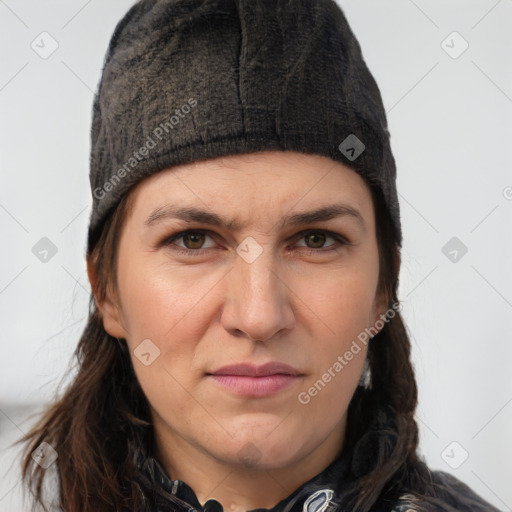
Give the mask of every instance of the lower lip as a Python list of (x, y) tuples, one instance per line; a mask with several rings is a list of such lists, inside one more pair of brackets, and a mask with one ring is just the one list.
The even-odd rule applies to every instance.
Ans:
[(225, 375), (210, 375), (214, 380), (222, 386), (238, 394), (246, 396), (261, 397), (273, 394), (286, 388), (298, 380), (299, 376), (280, 374), (273, 374), (275, 375), (261, 376), (257, 377), (251, 376)]

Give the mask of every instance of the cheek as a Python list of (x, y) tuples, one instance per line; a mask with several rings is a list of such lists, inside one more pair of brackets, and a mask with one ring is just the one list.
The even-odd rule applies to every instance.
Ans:
[(313, 287), (310, 281), (304, 281), (298, 294), (324, 326), (327, 336), (342, 342), (355, 338), (366, 328), (370, 326), (377, 283), (377, 275), (371, 269), (361, 265), (361, 266), (330, 273), (322, 279), (316, 281), (317, 285)]
[(301, 290), (296, 293), (301, 297), (307, 297), (307, 305), (310, 310), (308, 324), (316, 326), (310, 335), (316, 346), (311, 352), (312, 373), (301, 388), (296, 400), (303, 406), (304, 417), (308, 422), (313, 423), (320, 429), (325, 422), (333, 424), (342, 417), (359, 382), (366, 357), (368, 338), (364, 330), (371, 326), (370, 321), (378, 274), (365, 265), (328, 273), (329, 275), (316, 280), (316, 286), (312, 287), (310, 282), (301, 284)]
[[(190, 387), (195, 375), (192, 371), (197, 364), (195, 359), (198, 344), (212, 320), (211, 315), (213, 309), (208, 308), (208, 293), (219, 279), (220, 276), (202, 277), (166, 264), (150, 265), (142, 259), (134, 258), (119, 265), (119, 284), (120, 294), (123, 299), (123, 321), (128, 332), (127, 340), (136, 376), (146, 396), (154, 409), (160, 411), (169, 411), (169, 396), (173, 397), (171, 414), (185, 418), (190, 417), (190, 395), (183, 390)], [(148, 366), (140, 363), (134, 352), (144, 339), (150, 339), (158, 348), (160, 352), (157, 358)]]
[[(218, 280), (218, 276), (205, 277), (193, 272), (164, 264), (156, 266), (145, 263), (143, 259), (139, 260), (135, 258), (120, 268), (120, 289), (123, 300), (123, 319), (133, 343), (146, 338), (153, 339), (163, 344), (172, 343), (172, 339), (180, 339), (181, 343), (174, 344), (183, 346), (187, 338), (194, 339), (194, 332), (201, 332), (201, 321), (206, 321), (208, 316), (204, 309), (208, 292)], [(202, 315), (198, 316), (196, 311), (201, 311)]]

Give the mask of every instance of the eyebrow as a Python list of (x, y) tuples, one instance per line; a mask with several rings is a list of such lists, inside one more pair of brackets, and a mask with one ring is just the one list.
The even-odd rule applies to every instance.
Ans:
[[(170, 205), (166, 205), (157, 208), (147, 217), (144, 224), (147, 226), (152, 226), (164, 219), (180, 219), (187, 222), (195, 222), (214, 226), (225, 229), (229, 231), (238, 232), (243, 229), (243, 225), (236, 220), (225, 218), (215, 213), (191, 207), (177, 207)], [(293, 214), (283, 217), (279, 223), (279, 228), (283, 228), (286, 226), (296, 226), (330, 220), (339, 217), (345, 217), (355, 219), (364, 231), (366, 231), (366, 226), (362, 215), (357, 209), (345, 204), (330, 204), (317, 209)]]

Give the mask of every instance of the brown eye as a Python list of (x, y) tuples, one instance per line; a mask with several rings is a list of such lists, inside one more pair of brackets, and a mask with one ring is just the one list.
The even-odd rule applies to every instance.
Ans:
[[(349, 245), (349, 242), (343, 237), (329, 231), (321, 230), (310, 230), (300, 234), (299, 245), (302, 249), (304, 251), (309, 254), (320, 253), (324, 253), (337, 250), (342, 246)], [(329, 239), (335, 242), (325, 246)]]
[[(215, 246), (213, 239), (207, 232), (189, 230), (172, 235), (164, 240), (161, 244), (170, 247), (178, 252), (183, 254), (196, 255), (202, 254), (204, 250), (211, 248)], [(209, 246), (204, 247), (205, 243), (207, 244), (208, 237), (212, 241)]]
[(192, 233), (190, 234), (185, 234), (181, 237), (186, 248), (191, 249), (200, 249), (204, 242), (205, 234), (203, 233)]
[(325, 244), (326, 236), (324, 233), (314, 233), (306, 235), (304, 237), (305, 241), (306, 239), (306, 244), (311, 244), (313, 245), (308, 245), (308, 247), (313, 248), (320, 248)]

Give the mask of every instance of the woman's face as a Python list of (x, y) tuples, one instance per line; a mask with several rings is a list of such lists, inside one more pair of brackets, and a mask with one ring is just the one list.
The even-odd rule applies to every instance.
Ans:
[[(319, 452), (332, 459), (343, 440), (347, 408), (361, 375), (367, 350), (357, 337), (376, 322), (384, 308), (376, 299), (379, 263), (371, 192), (361, 177), (348, 167), (321, 156), (271, 151), (206, 160), (162, 171), (140, 182), (133, 192), (133, 207), (123, 226), (118, 252), (118, 308), (105, 305), (102, 309), (105, 328), (113, 336), (126, 339), (137, 377), (151, 407), (158, 442), (205, 455), (229, 466), (257, 464), (262, 468), (282, 468)], [(253, 375), (271, 362), (289, 365), (281, 368), (266, 366), (266, 375)], [(229, 365), (247, 365), (239, 368), (220, 370)]]

